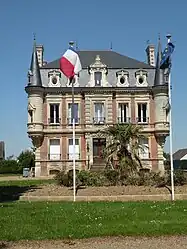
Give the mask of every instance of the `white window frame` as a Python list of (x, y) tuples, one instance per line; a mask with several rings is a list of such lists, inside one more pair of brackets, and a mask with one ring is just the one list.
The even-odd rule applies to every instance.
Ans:
[[(49, 118), (50, 122), (48, 123), (53, 124), (60, 124), (60, 104), (58, 103), (49, 103)], [(54, 122), (51, 122), (51, 106), (55, 106), (54, 111), (53, 115), (54, 113)], [(56, 109), (58, 105), (58, 110), (59, 116), (57, 121), (57, 114), (56, 116), (57, 110)]]
[[(69, 160), (73, 160), (73, 155), (74, 157), (73, 152), (73, 138), (68, 138), (68, 158)], [(79, 160), (80, 158), (80, 150), (81, 152), (80, 147), (80, 140), (79, 138), (75, 138), (75, 160)]]
[[(118, 106), (118, 122), (121, 123), (129, 123), (130, 119), (129, 121), (130, 118), (129, 113), (129, 103), (120, 103), (119, 101)], [(122, 108), (122, 112), (121, 113), (121, 108), (119, 108), (123, 106), (124, 107), (126, 108), (124, 108)], [(125, 115), (125, 110), (126, 109), (126, 117), (125, 117), (124, 113)]]
[[(69, 102), (68, 105), (68, 124), (72, 124), (73, 123), (72, 114), (72, 103)], [(78, 110), (77, 117), (77, 121), (75, 118), (75, 124), (79, 124), (80, 114), (79, 105), (80, 104), (76, 102), (76, 103), (73, 104), (77, 105), (77, 112)], [(71, 105), (71, 109), (70, 107)]]
[[(149, 112), (148, 105), (149, 107), (148, 102), (144, 101), (146, 102), (137, 102), (136, 109), (136, 115), (137, 123), (148, 123), (149, 122), (148, 118), (149, 120), (149, 114), (148, 116)], [(144, 117), (143, 112), (143, 107), (144, 103), (146, 106), (146, 118), (144, 122), (144, 118), (142, 117)], [(141, 115), (140, 120), (139, 122), (138, 110), (138, 106), (141, 105)]]
[[(104, 123), (105, 121), (105, 103), (101, 102), (97, 101), (99, 102), (94, 102), (93, 107), (94, 111), (93, 109), (94, 116), (93, 114), (94, 123)], [(101, 110), (101, 114), (99, 111), (100, 111), (99, 108), (97, 113), (96, 110), (96, 105), (100, 105), (102, 106)]]
[[(49, 141), (49, 160), (60, 160), (61, 158), (61, 142), (60, 138), (50, 138)], [(56, 147), (54, 146), (58, 147), (59, 151), (60, 152), (51, 153), (51, 141), (59, 141), (59, 145), (55, 145), (52, 147)], [(55, 149), (56, 151), (57, 149), (57, 148)], [(52, 149), (54, 150), (54, 148)]]
[(149, 149), (150, 148), (149, 143), (149, 139), (147, 136), (146, 138), (140, 139), (139, 143), (141, 147), (138, 149), (138, 152), (140, 159), (148, 159), (150, 158), (150, 154)]

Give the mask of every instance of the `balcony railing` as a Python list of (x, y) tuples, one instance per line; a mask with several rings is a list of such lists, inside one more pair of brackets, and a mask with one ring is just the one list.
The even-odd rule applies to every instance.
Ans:
[(61, 160), (61, 154), (48, 154), (48, 160)]
[(93, 123), (96, 124), (105, 124), (105, 117), (94, 117), (93, 119)]
[(149, 118), (147, 117), (137, 117), (136, 120), (137, 123), (146, 124), (150, 123), (149, 122)]
[[(68, 125), (72, 125), (73, 123), (73, 118), (67, 118), (67, 123)], [(80, 124), (80, 118), (75, 118), (75, 123), (76, 125)]]
[(118, 117), (118, 123), (125, 124), (126, 123), (130, 123), (131, 122), (131, 118), (129, 117)]
[[(69, 153), (68, 155), (68, 159), (71, 160), (73, 160), (74, 154), (73, 153)], [(75, 160), (80, 160), (80, 153), (75, 153)]]
[(48, 121), (49, 124), (52, 125), (60, 125), (61, 121), (61, 119), (59, 118), (49, 118)]

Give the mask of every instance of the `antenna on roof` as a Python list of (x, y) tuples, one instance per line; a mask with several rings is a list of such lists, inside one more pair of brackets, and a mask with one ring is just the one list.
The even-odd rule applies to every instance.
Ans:
[(111, 41), (110, 46), (110, 50), (114, 49), (113, 48), (113, 46), (111, 45), (113, 45)]

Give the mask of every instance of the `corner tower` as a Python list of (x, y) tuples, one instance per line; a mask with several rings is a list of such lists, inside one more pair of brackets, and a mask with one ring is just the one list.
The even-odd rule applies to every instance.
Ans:
[(40, 70), (37, 53), (36, 46), (36, 41), (34, 37), (33, 51), (32, 54), (30, 69), (28, 73), (28, 83), (25, 89), (25, 90), (28, 95), (28, 121), (27, 125), (28, 129), (28, 135), (32, 140), (33, 145), (35, 149), (35, 176), (40, 176), (41, 169), (40, 162), (40, 148), (42, 144), (43, 140), (43, 90), (41, 77)]
[(160, 68), (160, 65), (162, 57), (162, 51), (160, 38), (159, 37), (158, 46), (157, 57), (156, 61), (155, 76), (153, 89), (153, 93), (155, 109), (155, 136), (157, 143), (157, 154), (158, 162), (157, 166), (158, 172), (159, 170), (162, 175), (164, 172), (164, 163), (163, 152), (166, 138), (169, 134), (168, 109), (168, 84), (166, 75), (164, 74), (164, 70)]

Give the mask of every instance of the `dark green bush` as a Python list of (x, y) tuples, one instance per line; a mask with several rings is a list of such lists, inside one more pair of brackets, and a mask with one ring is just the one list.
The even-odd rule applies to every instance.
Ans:
[(22, 173), (22, 170), (20, 169), (18, 164), (16, 160), (3, 160), (1, 161), (0, 162), (0, 174), (18, 174)]
[(119, 171), (115, 170), (106, 170), (105, 172), (104, 170), (104, 175), (108, 181), (110, 185), (115, 186), (119, 183), (119, 175), (120, 177)]
[[(187, 178), (186, 180), (185, 172), (183, 170), (177, 169), (178, 170), (174, 170), (174, 185), (177, 186), (181, 186), (187, 183)], [(171, 178), (170, 171), (167, 172), (167, 177), (166, 184), (170, 186), (171, 186)]]

